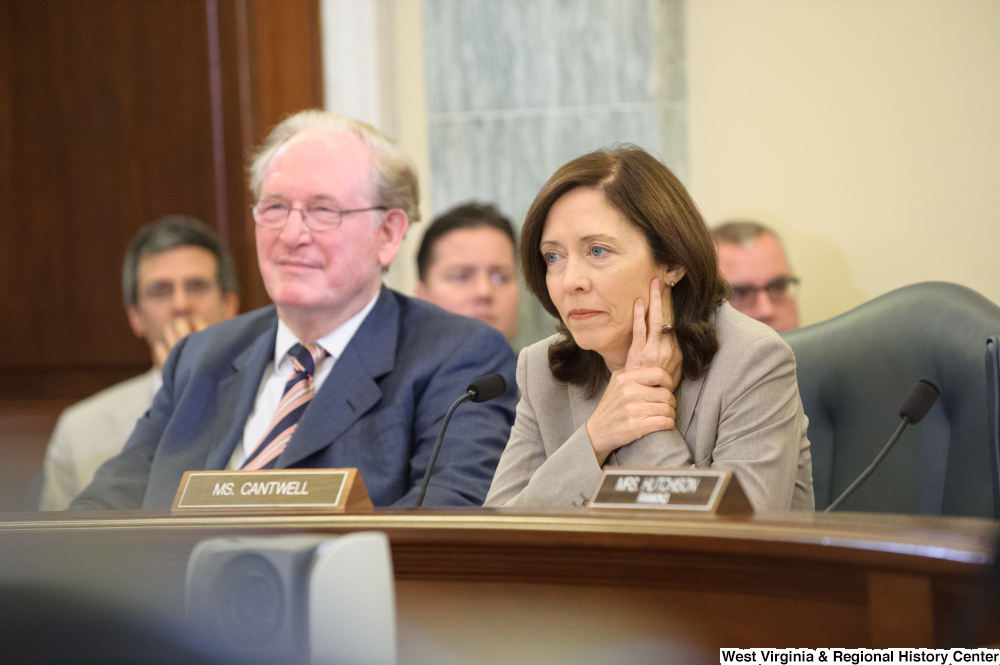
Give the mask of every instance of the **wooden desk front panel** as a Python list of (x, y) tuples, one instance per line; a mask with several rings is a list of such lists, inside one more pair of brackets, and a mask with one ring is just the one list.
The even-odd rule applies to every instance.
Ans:
[(360, 530), (379, 530), (389, 534), (397, 583), (401, 651), (475, 655), (480, 659), (493, 652), (496, 661), (537, 660), (537, 654), (571, 654), (620, 641), (714, 651), (720, 647), (940, 646), (950, 640), (952, 615), (981, 584), (979, 578), (988, 568), (998, 524), (988, 520), (859, 515), (786, 515), (739, 519), (671, 519), (583, 514), (514, 514), (501, 511), (431, 511), (378, 513), (366, 516), (179, 518), (149, 513), (24, 515), (0, 524), (0, 544), (9, 563), (3, 578), (46, 580), (145, 604), (150, 611), (180, 612), (187, 558), (194, 544), (203, 538), (242, 535), (336, 534)]

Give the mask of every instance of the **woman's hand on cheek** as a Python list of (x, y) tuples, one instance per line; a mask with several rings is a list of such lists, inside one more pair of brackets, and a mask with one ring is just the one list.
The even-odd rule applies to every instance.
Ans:
[(614, 450), (652, 432), (674, 429), (676, 401), (673, 393), (681, 379), (682, 355), (673, 332), (663, 333), (664, 321), (660, 280), (655, 278), (650, 285), (650, 298), (649, 321), (647, 326), (645, 307), (641, 298), (635, 302), (633, 312), (633, 338), (624, 368), (614, 372), (600, 403), (586, 425), (599, 464), (603, 464), (609, 454)]
[(595, 412), (586, 423), (587, 432), (599, 464), (602, 465), (611, 452), (651, 432), (674, 429), (676, 401), (671, 390), (662, 385), (670, 379), (666, 371), (658, 366), (627, 371), (619, 370), (613, 373), (608, 386)]
[(642, 368), (659, 367), (666, 371), (668, 379), (663, 386), (674, 392), (680, 381), (683, 357), (676, 339), (676, 334), (671, 330), (665, 333), (663, 329), (669, 323), (672, 329), (672, 323), (665, 321), (660, 279), (653, 279), (650, 285), (648, 329), (642, 299), (635, 301), (633, 312), (633, 337), (624, 369), (627, 372)]

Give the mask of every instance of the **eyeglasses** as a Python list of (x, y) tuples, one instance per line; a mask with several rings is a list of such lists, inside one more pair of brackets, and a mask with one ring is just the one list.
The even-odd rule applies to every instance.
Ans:
[[(143, 291), (142, 295), (149, 300), (158, 301), (165, 301), (173, 298), (175, 289), (175, 282), (163, 280), (150, 283)], [(190, 297), (197, 297), (204, 296), (217, 289), (217, 282), (199, 277), (192, 277), (184, 280), (182, 286), (186, 294)]]
[(294, 210), (299, 210), (305, 224), (311, 231), (318, 232), (336, 229), (341, 225), (343, 215), (354, 213), (373, 211), (385, 211), (390, 209), (384, 206), (377, 206), (359, 209), (341, 210), (335, 209), (323, 204), (312, 204), (308, 206), (294, 207), (286, 203), (276, 202), (259, 202), (251, 207), (255, 222), (262, 227), (276, 229), (284, 227), (290, 214)]
[(773, 304), (780, 304), (798, 297), (800, 279), (796, 277), (788, 277), (781, 276), (762, 286), (732, 284), (733, 293), (729, 302), (738, 309), (751, 307), (756, 302), (759, 292), (765, 292)]

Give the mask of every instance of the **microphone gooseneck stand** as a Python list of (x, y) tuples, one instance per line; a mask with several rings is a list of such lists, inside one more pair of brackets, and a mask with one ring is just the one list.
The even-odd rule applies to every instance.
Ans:
[(493, 373), (478, 378), (469, 385), (466, 393), (457, 399), (452, 405), (447, 413), (440, 433), (432, 450), (431, 456), (413, 507), (421, 507), (423, 501), (449, 422), (458, 406), (465, 400), (470, 399), (474, 402), (479, 403), (491, 400), (498, 397), (506, 392), (506, 380), (499, 374)]
[(835, 510), (870, 476), (892, 448), (908, 425), (918, 423), (925, 417), (940, 395), (940, 387), (930, 379), (921, 378), (910, 391), (899, 412), (902, 421), (891, 438), (869, 466), (840, 496), (822, 512), (826, 513)]

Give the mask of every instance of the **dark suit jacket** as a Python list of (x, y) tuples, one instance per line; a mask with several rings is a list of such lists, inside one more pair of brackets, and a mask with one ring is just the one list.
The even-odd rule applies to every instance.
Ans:
[[(374, 505), (412, 505), (447, 409), (475, 378), (492, 371), (502, 374), (508, 382), (508, 393), (487, 403), (461, 405), (452, 419), (425, 498), (425, 505), (482, 505), (513, 423), (516, 389), (514, 384), (515, 358), (509, 345), (499, 332), (476, 320), (447, 313), (440, 308), (384, 288), (375, 305), (341, 355), (301, 419), (291, 440), (274, 468), (358, 468)], [(70, 507), (76, 509), (169, 509), (184, 471), (224, 469), (241, 437), (268, 363), (272, 360), (278, 321), (274, 305), (225, 321), (186, 338), (174, 348), (163, 370), (164, 383), (150, 410), (142, 417), (121, 454), (105, 463)]]

